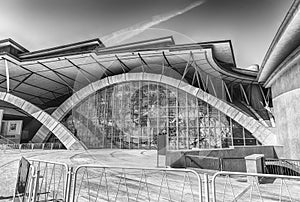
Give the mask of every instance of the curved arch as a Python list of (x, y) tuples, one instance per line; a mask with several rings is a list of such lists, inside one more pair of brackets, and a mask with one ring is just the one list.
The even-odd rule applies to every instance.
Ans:
[[(85, 148), (78, 140), (67, 128), (54, 118), (43, 110), (39, 108), (27, 101), (23, 99), (6, 92), (0, 92), (0, 100), (7, 102), (23, 110), (27, 113), (29, 114), (41, 123), (43, 127), (47, 129), (48, 133), (50, 130), (64, 145), (67, 149), (85, 149)], [(39, 143), (45, 139), (37, 139)]]
[[(207, 93), (200, 89), (179, 80), (169, 77), (162, 75), (147, 73), (129, 73), (125, 74), (121, 74), (105, 78), (101, 80), (92, 83), (75, 93), (69, 98), (52, 113), (52, 117), (59, 121), (75, 106), (88, 96), (97, 91), (108, 86), (125, 82), (132, 81), (151, 81), (166, 84), (184, 91), (195, 96), (200, 99), (214, 107), (223, 113), (237, 122), (249, 131), (258, 140), (264, 145), (272, 145), (276, 144), (276, 138), (274, 134), (267, 128), (253, 118), (246, 115), (245, 113), (231, 105)], [(46, 139), (48, 132), (45, 127), (41, 127), (34, 137), (34, 140), (39, 139)]]

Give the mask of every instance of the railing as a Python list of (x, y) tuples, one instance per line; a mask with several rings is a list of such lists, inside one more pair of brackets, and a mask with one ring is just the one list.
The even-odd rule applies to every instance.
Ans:
[(63, 145), (60, 143), (25, 143), (19, 144), (13, 143), (15, 144), (0, 144), (0, 149), (4, 151), (4, 152), (8, 150), (40, 150), (47, 150), (60, 149), (64, 149)]
[(182, 201), (186, 202), (191, 201), (202, 201), (201, 177), (194, 171), (186, 169), (156, 168), (135, 168), (113, 167), (105, 167), (97, 165), (81, 165), (75, 170), (72, 199), (73, 202), (92, 201), (159, 201)]
[(284, 175), (293, 176), (300, 176), (300, 160), (286, 159), (276, 159), (266, 158), (264, 161), (264, 165), (265, 165), (264, 169), (265, 173), (270, 174)]
[(15, 142), (9, 139), (2, 135), (0, 135), (0, 144), (15, 144)]
[(222, 202), (241, 201), (247, 201), (251, 202), (256, 201), (299, 201), (300, 195), (300, 177), (290, 176), (277, 175), (263, 174), (256, 174), (236, 172), (218, 172), (213, 176), (212, 181), (212, 196), (213, 202), (224, 201)]

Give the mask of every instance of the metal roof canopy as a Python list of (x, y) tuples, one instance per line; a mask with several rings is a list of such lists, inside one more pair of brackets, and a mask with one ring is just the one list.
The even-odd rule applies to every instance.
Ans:
[[(163, 66), (168, 66), (179, 74), (185, 76), (192, 84), (197, 78), (200, 83), (200, 76), (203, 79), (208, 76), (212, 79), (221, 79), (225, 81), (251, 83), (255, 82), (255, 77), (246, 74), (238, 73), (227, 67), (225, 68), (219, 65), (217, 61), (230, 62), (231, 68), (235, 68), (234, 58), (230, 41), (209, 42), (196, 44), (174, 45), (170, 37), (169, 37), (120, 46), (106, 48), (98, 42), (89, 41), (56, 48), (22, 54), (20, 58), (6, 54), (2, 54), (0, 61), (0, 90), (6, 91), (5, 59), (8, 63), (10, 88), (10, 92), (19, 96), (42, 108), (46, 108), (48, 102), (56, 99), (61, 96), (68, 95), (95, 81), (105, 77), (129, 72), (139, 68), (143, 70), (152, 71), (156, 68), (159, 69)], [(78, 54), (78, 49), (81, 45), (88, 48), (88, 44), (93, 46), (98, 43), (98, 47)], [(185, 72), (185, 67), (189, 61), (192, 68)], [(62, 50), (67, 50), (66, 54), (62, 56)], [(74, 54), (69, 51), (74, 48)]]

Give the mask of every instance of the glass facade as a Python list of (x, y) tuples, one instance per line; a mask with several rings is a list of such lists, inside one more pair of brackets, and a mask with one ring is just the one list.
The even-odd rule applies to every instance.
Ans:
[(249, 132), (237, 123), (210, 105), (192, 95), (168, 85), (152, 82), (139, 81), (135, 82), (128, 82), (110, 86), (98, 91), (83, 101), (73, 110), (72, 115), (78, 138), (89, 148), (112, 148), (135, 149), (157, 149), (158, 136), (162, 135), (166, 137), (166, 145), (169, 150), (174, 150), (198, 148), (210, 149), (211, 148), (226, 148), (232, 145), (254, 145), (258, 143)]

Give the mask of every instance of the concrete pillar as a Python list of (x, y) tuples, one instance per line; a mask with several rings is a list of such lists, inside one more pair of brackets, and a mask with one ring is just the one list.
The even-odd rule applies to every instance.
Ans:
[(300, 132), (299, 128), (300, 120), (300, 78), (300, 54), (298, 50), (298, 55), (290, 58), (289, 62), (286, 62), (284, 66), (280, 66), (281, 70), (275, 75), (273, 75), (274, 80), (271, 84), (273, 104), (273, 111), (276, 123), (275, 133), (276, 133), (278, 145), (283, 146), (282, 150), (283, 152), (281, 157), (285, 158), (294, 159), (300, 159)]
[[(253, 155), (246, 156), (245, 159), (246, 163), (246, 167), (247, 173), (263, 173), (263, 162), (264, 154), (251, 154)], [(252, 183), (251, 184), (254, 182), (259, 183), (260, 181), (260, 177), (258, 177), (248, 176), (247, 179), (248, 183)]]
[(246, 167), (247, 173), (263, 173), (263, 162), (264, 154), (251, 154), (253, 155), (246, 156), (245, 159), (246, 163)]
[[(283, 158), (298, 159), (300, 158), (300, 132), (299, 128), (300, 118), (300, 88), (290, 91), (286, 92), (280, 95), (273, 98), (274, 110), (274, 114), (276, 122), (276, 131), (275, 129), (278, 144), (283, 146)], [(299, 82), (300, 84), (300, 80), (298, 78)]]

